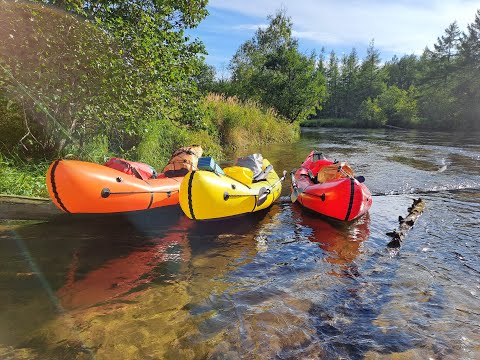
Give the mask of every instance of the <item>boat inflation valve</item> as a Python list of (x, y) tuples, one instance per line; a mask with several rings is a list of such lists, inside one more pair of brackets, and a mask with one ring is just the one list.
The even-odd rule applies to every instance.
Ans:
[(101, 197), (104, 198), (108, 198), (110, 196), (111, 192), (109, 188), (103, 188), (101, 192)]

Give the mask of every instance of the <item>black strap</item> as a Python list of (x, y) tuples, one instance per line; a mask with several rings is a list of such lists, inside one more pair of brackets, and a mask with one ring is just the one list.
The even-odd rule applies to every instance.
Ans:
[(175, 151), (174, 152), (171, 156), (172, 158), (179, 155), (183, 153), (185, 153), (189, 155), (193, 155), (198, 158), (198, 155), (189, 148), (190, 149), (179, 149)]
[(144, 180), (142, 176), (140, 174), (137, 169), (128, 162), (122, 159), (115, 159), (114, 161), (121, 164), (125, 165), (126, 167), (132, 171), (136, 178), (143, 180)]
[(128, 164), (130, 168), (134, 174), (138, 179), (144, 180), (143, 178), (136, 168), (129, 164)]

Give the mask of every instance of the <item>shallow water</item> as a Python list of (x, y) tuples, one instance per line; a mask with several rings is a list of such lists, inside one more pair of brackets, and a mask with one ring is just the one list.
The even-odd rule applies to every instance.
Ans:
[[(312, 148), (321, 149), (329, 158), (347, 161), (357, 173), (365, 176), (367, 185), (376, 196), (369, 214), (351, 224), (329, 222), (288, 202), (289, 182), (285, 184), (282, 198), (267, 211), (226, 221), (196, 223), (184, 217), (178, 207), (122, 216), (59, 217), (47, 223), (0, 223), (0, 359), (124, 359), (271, 358), (372, 359), (395, 358), (420, 359), (480, 359), (480, 190), (480, 139), (477, 134), (460, 135), (384, 130), (306, 130), (297, 144), (270, 146), (260, 150), (279, 170), (297, 168)], [(396, 227), (398, 216), (405, 214), (413, 199), (420, 196), (425, 200), (427, 208), (396, 254), (388, 251), (386, 232)]]

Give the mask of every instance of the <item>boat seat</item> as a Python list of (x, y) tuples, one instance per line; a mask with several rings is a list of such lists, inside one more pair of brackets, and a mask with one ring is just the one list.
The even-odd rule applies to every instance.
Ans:
[(223, 169), (225, 175), (247, 186), (252, 184), (253, 180), (253, 171), (250, 169), (246, 167), (238, 166), (230, 166), (232, 167), (227, 167)]

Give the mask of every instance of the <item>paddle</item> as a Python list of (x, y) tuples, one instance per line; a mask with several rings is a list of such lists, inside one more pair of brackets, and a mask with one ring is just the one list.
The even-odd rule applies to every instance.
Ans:
[(292, 170), (291, 173), (291, 178), (293, 190), (291, 196), (291, 202), (293, 203), (297, 200), (299, 195), (303, 192), (303, 189), (298, 188), (298, 187), (295, 180), (294, 174), (294, 170)]
[(339, 166), (338, 169), (341, 172), (346, 176), (351, 179), (356, 179), (359, 183), (363, 183), (365, 181), (365, 177), (363, 176), (361, 176), (353, 177), (344, 170), (343, 170), (342, 166)]
[(283, 172), (283, 177), (279, 179), (279, 180), (269, 187), (268, 188), (264, 187), (260, 188), (258, 192), (259, 193), (241, 194), (230, 194), (226, 191), (224, 192), (224, 196), (223, 196), (225, 201), (232, 197), (258, 196), (256, 206), (261, 206), (267, 200), (268, 196), (268, 194), (270, 194), (272, 189), (279, 183), (284, 180), (286, 175), (286, 171)]

